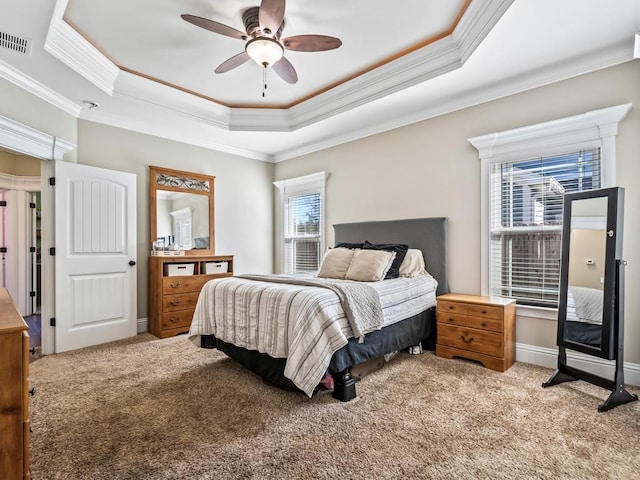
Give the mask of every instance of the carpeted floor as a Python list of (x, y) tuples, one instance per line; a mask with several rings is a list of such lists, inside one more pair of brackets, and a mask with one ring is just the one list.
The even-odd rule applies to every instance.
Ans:
[(540, 388), (553, 371), (518, 362), (505, 373), (492, 372), (472, 362), (440, 359), (430, 352), (417, 356), (400, 354), (382, 369), (358, 382), (358, 399), (348, 403), (337, 402), (325, 391), (313, 398), (272, 388), (217, 351), (199, 349), (184, 337), (159, 340), (146, 333), (130, 340), (42, 358), (30, 365), (30, 383), (38, 392), (31, 400), (31, 470), (34, 480), (63, 479), (441, 479), (638, 479), (640, 474), (640, 401), (600, 414), (595, 408), (610, 392), (580, 381), (544, 389)]

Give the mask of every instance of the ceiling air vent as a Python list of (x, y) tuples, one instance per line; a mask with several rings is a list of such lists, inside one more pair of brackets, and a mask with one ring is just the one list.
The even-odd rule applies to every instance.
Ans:
[(14, 35), (4, 32), (0, 31), (0, 47), (1, 47), (20, 53), (28, 55), (30, 52), (31, 40)]

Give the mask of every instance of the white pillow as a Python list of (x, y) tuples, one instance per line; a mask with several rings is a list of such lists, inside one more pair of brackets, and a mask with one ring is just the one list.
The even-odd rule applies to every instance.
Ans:
[(413, 277), (427, 273), (422, 251), (418, 249), (408, 249), (407, 253), (399, 269), (399, 273), (400, 277)]
[(352, 261), (347, 272), (346, 279), (365, 282), (371, 282), (380, 281), (384, 279), (387, 272), (390, 268), (396, 255), (396, 252), (380, 250), (355, 249)]
[(345, 279), (355, 253), (355, 250), (339, 247), (339, 248), (328, 249), (323, 259), (318, 273), (318, 277), (323, 278), (328, 278)]

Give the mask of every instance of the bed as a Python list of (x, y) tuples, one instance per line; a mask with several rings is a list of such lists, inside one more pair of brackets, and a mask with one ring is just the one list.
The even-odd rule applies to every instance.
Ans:
[[(358, 330), (351, 320), (353, 304), (345, 303), (341, 291), (325, 285), (319, 286), (312, 282), (323, 281), (302, 275), (292, 283), (279, 275), (268, 279), (261, 276), (235, 277), (210, 281), (202, 288), (188, 337), (201, 348), (216, 348), (258, 375), (266, 382), (287, 390), (301, 391), (310, 396), (322, 388), (328, 375), (332, 380), (334, 397), (345, 402), (356, 396), (353, 368), (395, 352), (419, 345), (428, 350), (435, 349), (435, 296), (448, 292), (446, 269), (447, 218), (423, 218), (416, 219), (334, 224), (335, 244), (340, 245), (368, 242), (375, 244), (403, 244), (422, 253), (428, 275), (378, 281), (367, 285), (376, 289), (384, 315), (384, 324)], [(277, 302), (290, 308), (294, 301), (297, 310), (304, 306), (306, 324), (278, 320), (268, 324), (258, 324), (254, 320), (265, 310), (274, 309)], [(403, 291), (417, 293), (404, 295), (410, 300), (397, 301), (392, 295)], [(263, 337), (270, 337), (270, 346), (264, 347)], [(363, 316), (369, 306), (365, 301)], [(250, 309), (261, 309), (250, 315)], [(312, 296), (316, 303), (309, 307)], [(310, 321), (306, 317), (317, 316)], [(283, 298), (292, 300), (283, 303)]]
[(565, 327), (565, 337), (573, 342), (580, 343), (598, 348), (601, 348), (602, 336), (603, 302), (603, 290), (599, 289), (569, 285), (567, 291), (567, 309)]

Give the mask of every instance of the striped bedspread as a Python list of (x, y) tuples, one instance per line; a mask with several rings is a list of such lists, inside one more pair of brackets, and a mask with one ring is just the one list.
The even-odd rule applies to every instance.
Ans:
[[(274, 357), (287, 359), (284, 374), (299, 388), (310, 396), (325, 374), (333, 353), (347, 344), (348, 340), (353, 334), (338, 295), (330, 289), (317, 286), (288, 284), (231, 277), (209, 281), (203, 288), (197, 303), (188, 338), (200, 345), (200, 335), (212, 334), (221, 340), (250, 350), (256, 350)], [(412, 278), (402, 278), (369, 283), (379, 295), (385, 326), (415, 315), (435, 305), (435, 291), (438, 284), (429, 274)], [(291, 278), (305, 278), (297, 275)]]

